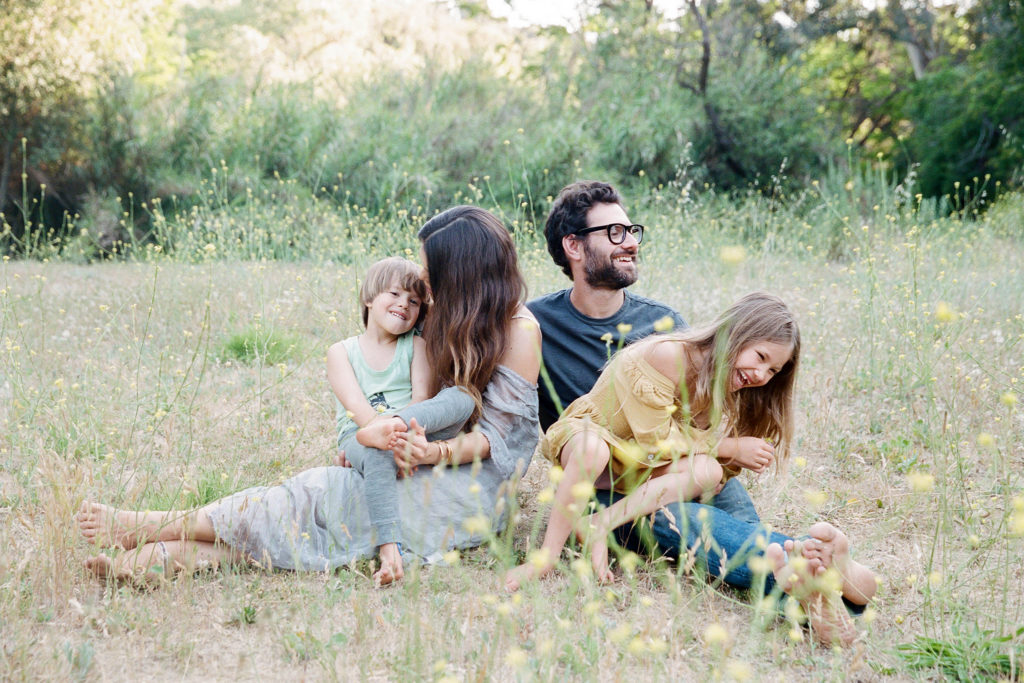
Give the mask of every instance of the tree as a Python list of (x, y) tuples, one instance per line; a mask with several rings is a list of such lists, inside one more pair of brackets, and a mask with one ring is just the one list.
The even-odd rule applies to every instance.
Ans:
[[(116, 3), (93, 0), (6, 0), (0, 18), (0, 208), (7, 221), (27, 221), (27, 208), (18, 201), (21, 180), (46, 187), (46, 193), (66, 206), (67, 202), (54, 177), (58, 163), (75, 163), (75, 140), (82, 120), (84, 105), (95, 86), (97, 77), (106, 65), (122, 61), (133, 54), (130, 31), (125, 30), (128, 8)], [(14, 178), (19, 166), (26, 169), (24, 178)], [(11, 216), (10, 207), (19, 208), (20, 216)]]

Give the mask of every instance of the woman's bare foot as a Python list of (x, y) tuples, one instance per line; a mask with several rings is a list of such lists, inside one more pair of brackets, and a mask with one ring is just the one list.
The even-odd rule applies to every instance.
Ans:
[(356, 441), (364, 446), (381, 450), (390, 450), (395, 446), (393, 438), (396, 433), (407, 431), (408, 427), (402, 419), (396, 416), (375, 418), (356, 432)]
[(76, 517), (80, 531), (87, 540), (100, 547), (116, 547), (126, 549), (131, 549), (142, 543), (156, 538), (159, 531), (159, 524), (154, 525), (145, 513), (124, 511), (102, 504), (84, 501)]
[(123, 551), (114, 557), (102, 554), (87, 558), (83, 563), (84, 567), (100, 579), (130, 582), (141, 587), (154, 586), (167, 580), (174, 567), (164, 543), (158, 542), (146, 544), (136, 549)]
[(400, 580), (404, 577), (404, 566), (402, 557), (397, 545), (393, 543), (381, 545), (379, 550), (381, 565), (377, 572), (374, 573), (373, 577), (376, 588), (388, 585)]
[(806, 614), (815, 639), (820, 643), (827, 646), (837, 644), (849, 646), (857, 637), (856, 627), (841, 600), (827, 589), (827, 581), (812, 573), (809, 562), (802, 555), (802, 544), (797, 540), (791, 544), (793, 555), (788, 563), (784, 548), (776, 543), (770, 544), (765, 551), (765, 557), (770, 561), (777, 585), (798, 602)]

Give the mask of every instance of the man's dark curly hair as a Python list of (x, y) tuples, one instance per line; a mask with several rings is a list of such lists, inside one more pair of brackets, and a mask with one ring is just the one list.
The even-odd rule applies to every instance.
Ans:
[(586, 216), (590, 208), (596, 204), (608, 203), (621, 205), (621, 198), (617, 191), (609, 184), (601, 181), (577, 181), (562, 189), (555, 201), (548, 216), (544, 230), (549, 253), (554, 261), (571, 280), (572, 275), (562, 243), (564, 237), (575, 233), (587, 227)]

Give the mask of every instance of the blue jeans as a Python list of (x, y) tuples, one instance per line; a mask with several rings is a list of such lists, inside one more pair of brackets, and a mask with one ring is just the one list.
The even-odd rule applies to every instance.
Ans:
[[(698, 566), (731, 586), (748, 590), (753, 584), (754, 576), (747, 564), (750, 557), (763, 554), (763, 549), (773, 542), (781, 544), (791, 537), (774, 532), (770, 532), (762, 525), (748, 493), (740, 480), (735, 478), (729, 480), (718, 495), (707, 505), (693, 502), (673, 503), (659, 510), (652, 517), (647, 517), (632, 524), (621, 527), (614, 532), (620, 545), (636, 552), (662, 555), (677, 559), (682, 548), (685, 553), (693, 552)], [(600, 504), (609, 505), (624, 496), (616, 492), (599, 490), (596, 495)], [(766, 578), (765, 593), (770, 592), (774, 582), (770, 573)]]
[[(713, 498), (710, 505), (692, 502), (673, 503), (662, 508), (653, 515), (653, 525), (650, 516), (615, 529), (616, 540), (624, 547), (639, 553), (663, 555), (677, 560), (681, 549), (688, 554), (693, 552), (697, 567), (729, 585), (743, 590), (754, 587), (755, 576), (747, 564), (750, 557), (761, 556), (768, 544), (777, 543), (781, 545), (792, 537), (767, 530), (761, 522), (748, 493), (738, 477), (728, 481), (720, 493)], [(611, 491), (598, 490), (595, 495), (600, 503), (608, 506), (625, 495)], [(770, 594), (775, 586), (774, 576), (770, 572), (765, 576), (763, 590), (765, 595)], [(850, 603), (844, 596), (843, 601), (852, 614), (861, 614), (866, 606)]]

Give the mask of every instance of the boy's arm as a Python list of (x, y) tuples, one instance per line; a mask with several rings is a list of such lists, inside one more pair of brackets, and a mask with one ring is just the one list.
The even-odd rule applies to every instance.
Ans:
[(429, 390), (430, 382), (430, 368), (426, 356), (425, 342), (420, 336), (413, 336), (413, 354), (411, 366), (412, 403), (420, 402), (430, 398)]
[(351, 415), (352, 420), (360, 427), (364, 426), (376, 417), (377, 413), (370, 404), (359, 385), (342, 342), (338, 342), (329, 347), (327, 354), (327, 377), (334, 393), (342, 405)]

